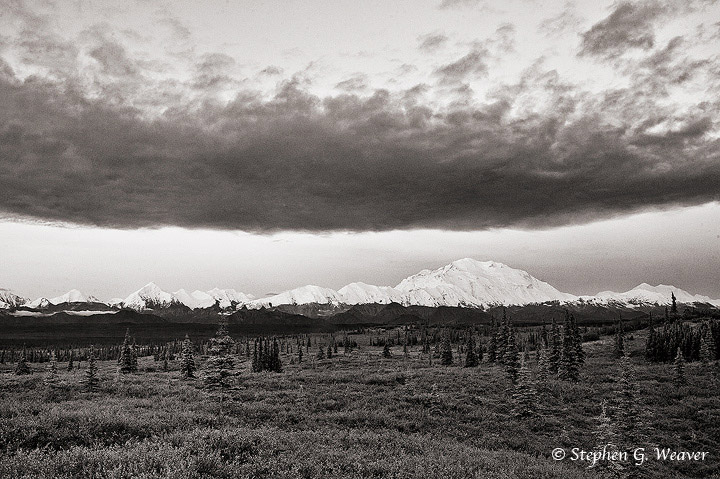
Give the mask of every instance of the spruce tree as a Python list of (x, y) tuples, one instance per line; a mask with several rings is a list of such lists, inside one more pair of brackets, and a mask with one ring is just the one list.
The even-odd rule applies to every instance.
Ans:
[(625, 446), (630, 446), (640, 443), (643, 425), (640, 408), (638, 402), (638, 393), (634, 366), (628, 356), (624, 356), (619, 359), (618, 366), (619, 368), (615, 391), (615, 401), (613, 414), (617, 427), (618, 432), (624, 440)]
[(49, 363), (47, 369), (47, 373), (44, 379), (44, 385), (50, 389), (56, 388), (59, 384), (58, 372), (57, 365), (56, 355), (54, 351), (51, 354)]
[(687, 385), (687, 382), (685, 374), (685, 362), (683, 354), (680, 348), (678, 346), (676, 356), (674, 362), (674, 376), (673, 381), (675, 385), (679, 388)]
[(559, 366), (561, 353), (561, 340), (558, 326), (553, 318), (550, 330), (549, 336), (548, 359), (549, 371), (551, 375), (557, 374)]
[[(609, 413), (607, 400), (601, 401), (601, 414), (597, 418), (598, 423), (596, 427), (593, 431), (593, 435), (595, 439), (595, 451), (601, 451), (605, 450), (609, 453), (615, 455), (609, 457), (619, 457), (617, 453), (621, 452), (619, 445), (620, 439), (617, 429)], [(596, 470), (602, 470), (606, 472), (605, 476), (614, 477), (622, 477), (625, 466), (621, 461), (608, 459), (609, 460), (600, 460), (588, 466)]]
[(133, 373), (136, 369), (136, 361), (133, 360), (133, 355), (134, 355), (132, 347), (131, 340), (128, 327), (123, 343), (120, 349), (120, 355), (118, 361), (119, 367), (119, 371), (124, 374)]
[(25, 347), (23, 347), (21, 355), (15, 367), (15, 375), (27, 375), (33, 373), (27, 363), (27, 353)]
[(514, 329), (509, 329), (503, 362), (505, 366), (506, 375), (512, 384), (516, 384), (518, 376), (519, 362), (519, 353), (517, 348)]
[(382, 353), (382, 357), (387, 359), (392, 358), (392, 354), (389, 347), (388, 343), (386, 340)]
[(302, 347), (298, 348), (298, 363), (302, 363), (303, 356)]
[(187, 333), (182, 345), (180, 370), (182, 377), (185, 379), (190, 379), (195, 378), (195, 373), (197, 369), (194, 357), (193, 345)]
[(69, 359), (67, 369), (67, 371), (72, 371), (74, 366), (74, 350), (70, 350)]
[(488, 342), (487, 349), (487, 357), (489, 363), (495, 363), (497, 360), (497, 352), (495, 335), (492, 333)]
[(675, 314), (679, 313), (678, 312), (676, 297), (674, 294), (674, 292), (671, 292), (671, 299), (672, 303), (671, 308), (671, 313)]
[(327, 358), (330, 359), (331, 359), (333, 354), (333, 350), (331, 346), (332, 345), (328, 345), (327, 350)]
[(441, 364), (445, 366), (452, 365), (453, 363), (453, 355), (449, 331), (445, 331), (442, 341), (440, 359), (441, 357)]
[(586, 356), (583, 347), (582, 335), (580, 333), (578, 325), (576, 320), (573, 314), (571, 312), (570, 316), (570, 323), (572, 334), (575, 352), (575, 358), (577, 366), (580, 367), (584, 365)]
[(536, 411), (538, 403), (537, 398), (537, 391), (533, 380), (530, 371), (523, 360), (517, 372), (517, 380), (512, 392), (513, 406), (513, 414), (517, 417), (526, 417), (536, 415)]
[(538, 367), (538, 379), (543, 382), (547, 381), (550, 375), (550, 366), (548, 354), (548, 348), (543, 348), (539, 350)]
[(467, 351), (465, 361), (465, 367), (474, 367), (478, 366), (479, 362), (478, 357), (476, 353), (476, 348), (474, 340), (471, 333), (470, 333), (468, 337), (467, 344)]
[(579, 378), (579, 374), (576, 356), (576, 350), (574, 337), (570, 321), (569, 315), (563, 328), (562, 349), (558, 369), (558, 379), (576, 382)]
[(706, 364), (710, 361), (715, 360), (715, 351), (716, 349), (714, 339), (712, 335), (710, 327), (708, 323), (704, 323), (700, 328), (700, 341), (699, 358), (702, 362)]
[(321, 360), (325, 359), (325, 351), (323, 346), (321, 345), (320, 344), (316, 358), (319, 360)]
[(133, 342), (131, 348), (131, 372), (135, 373), (138, 372), (138, 348), (134, 338), (133, 337)]
[(83, 380), (83, 385), (84, 389), (88, 392), (94, 392), (98, 390), (99, 380), (97, 373), (97, 366), (95, 360), (95, 353), (94, 346), (91, 345), (89, 349), (88, 356), (88, 366), (85, 372), (85, 376)]
[(621, 358), (625, 356), (624, 337), (624, 332), (621, 320), (616, 327), (616, 331), (614, 347), (614, 354), (616, 358)]
[(227, 329), (226, 321), (221, 319), (218, 330), (213, 338), (209, 339), (208, 350), (208, 358), (204, 366), (203, 375), (203, 383), (206, 388), (212, 390), (226, 391), (231, 387), (231, 378), (233, 375), (234, 361), (231, 355), (235, 345), (235, 341), (229, 336)]

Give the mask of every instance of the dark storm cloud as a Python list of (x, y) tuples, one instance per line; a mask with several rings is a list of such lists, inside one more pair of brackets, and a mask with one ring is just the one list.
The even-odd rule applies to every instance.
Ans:
[[(469, 229), (509, 226), (545, 226), (592, 219), (654, 206), (698, 203), (720, 199), (720, 143), (710, 132), (717, 123), (717, 108), (709, 108), (704, 116), (693, 114), (668, 117), (650, 101), (638, 102), (638, 89), (628, 88), (588, 98), (579, 93), (568, 98), (568, 89), (555, 72), (536, 70), (520, 83), (494, 93), (495, 99), (487, 104), (460, 103), (447, 109), (430, 108), (421, 102), (425, 85), (395, 94), (380, 89), (367, 96), (350, 93), (322, 98), (308, 93), (298, 81), (284, 82), (271, 99), (243, 90), (227, 105), (209, 102), (171, 109), (154, 121), (134, 109), (85, 98), (74, 89), (33, 78), (22, 82), (7, 74), (0, 82), (0, 209), (7, 214), (125, 228), (171, 225), (267, 231), (282, 229), (311, 230), (379, 230), (422, 227)], [(515, 99), (525, 94), (530, 83), (551, 100), (542, 114), (512, 115)], [(643, 115), (653, 120), (638, 127), (634, 117)]]
[(629, 49), (635, 48), (647, 50), (655, 45), (654, 22), (667, 11), (667, 6), (653, 0), (642, 2), (622, 2), (618, 4), (610, 15), (594, 25), (582, 35), (582, 49), (581, 54), (613, 57), (621, 54)]
[(481, 46), (475, 46), (470, 52), (454, 62), (442, 66), (435, 70), (435, 74), (441, 78), (441, 82), (446, 83), (452, 83), (459, 82), (471, 75), (476, 76), (483, 76), (487, 74), (488, 70), (487, 60), (488, 54), (487, 49)]
[(431, 34), (424, 35), (418, 38), (420, 43), (418, 47), (421, 50), (427, 52), (432, 52), (440, 48), (447, 43), (449, 39), (446, 35), (439, 33)]

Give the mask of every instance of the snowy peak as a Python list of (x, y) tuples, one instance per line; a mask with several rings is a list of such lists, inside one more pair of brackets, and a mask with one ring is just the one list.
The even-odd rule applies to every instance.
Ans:
[(213, 298), (213, 300), (218, 302), (219, 307), (225, 309), (248, 303), (254, 299), (251, 295), (247, 295), (243, 293), (239, 292), (234, 289), (221, 289), (215, 288), (206, 293)]
[[(68, 292), (60, 296), (53, 298), (49, 299), (49, 302), (55, 305), (63, 303), (71, 303), (90, 302), (90, 298), (86, 297), (83, 293), (76, 289), (73, 289)], [(90, 297), (94, 300), (95, 298)]]
[(147, 309), (152, 309), (160, 307), (166, 307), (172, 305), (175, 300), (172, 294), (165, 292), (155, 284), (151, 282), (146, 285), (142, 288), (129, 295), (123, 302), (123, 306), (130, 309), (134, 309), (139, 311)]
[(716, 306), (720, 306), (720, 300), (714, 300), (706, 296), (700, 295), (694, 295), (674, 286), (661, 284), (656, 286), (653, 286), (647, 283), (643, 283), (630, 290), (622, 293), (610, 291), (604, 291), (599, 293), (593, 297), (582, 297), (582, 299), (589, 302), (618, 303), (624, 303), (630, 305), (670, 305), (672, 302), (672, 295), (674, 294), (677, 302), (690, 304), (695, 303), (708, 303)]
[(16, 294), (9, 290), (0, 288), (0, 309), (16, 308), (25, 304), (28, 302), (28, 299), (20, 296)]
[(331, 289), (313, 285), (307, 285), (301, 287), (268, 297), (255, 300), (249, 303), (249, 307), (269, 307), (277, 305), (286, 304), (294, 305), (316, 303), (321, 304), (338, 303), (342, 302), (341, 297), (337, 292)]
[(385, 286), (376, 286), (360, 282), (356, 282), (347, 285), (340, 289), (337, 293), (342, 299), (343, 303), (352, 305), (373, 303), (386, 304), (393, 302), (399, 303), (403, 301), (403, 294), (394, 288)]
[(470, 306), (481, 307), (497, 305), (520, 305), (550, 301), (571, 301), (578, 299), (573, 295), (561, 292), (550, 285), (535, 278), (526, 272), (494, 261), (479, 261), (469, 258), (464, 258), (432, 271), (424, 270), (402, 281), (394, 288), (406, 294), (408, 303), (429, 306)]

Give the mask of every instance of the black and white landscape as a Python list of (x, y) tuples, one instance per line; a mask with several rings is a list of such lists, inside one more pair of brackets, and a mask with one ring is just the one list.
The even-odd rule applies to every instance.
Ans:
[(180, 0), (0, 0), (0, 478), (136, 477), (332, 478), (707, 478), (720, 476), (720, 4), (714, 0), (506, 0), (416, 0), (351, 2), (343, 0)]

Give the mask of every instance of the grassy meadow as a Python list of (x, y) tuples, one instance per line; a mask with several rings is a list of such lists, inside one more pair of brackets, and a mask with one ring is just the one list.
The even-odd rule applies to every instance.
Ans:
[[(236, 358), (237, 375), (233, 388), (223, 395), (202, 390), (200, 380), (181, 380), (178, 361), (171, 361), (168, 373), (151, 357), (140, 358), (138, 374), (118, 375), (116, 361), (99, 361), (100, 391), (86, 394), (80, 385), (84, 368), (67, 372), (64, 363), (57, 364), (64, 386), (51, 391), (43, 384), (46, 364), (31, 364), (35, 374), (15, 377), (10, 363), (0, 371), (0, 478), (54, 478), (88, 477), (105, 478), (185, 478), (208, 477), (247, 478), (584, 478), (603, 477), (603, 471), (587, 468), (588, 462), (552, 460), (551, 451), (556, 447), (594, 449), (601, 399), (612, 397), (618, 370), (610, 337), (584, 345), (588, 357), (578, 384), (551, 380), (537, 386), (539, 397), (538, 417), (528, 419), (514, 418), (503, 367), (482, 363), (476, 368), (462, 368), (457, 358), (453, 366), (444, 367), (420, 354), (420, 347), (411, 348), (406, 359), (400, 346), (392, 348), (393, 358), (383, 359), (380, 347), (370, 347), (360, 338), (360, 349), (328, 359), (314, 360), (316, 349), (312, 347), (301, 364), (290, 364), (290, 357), (283, 355), (283, 373), (251, 373), (248, 358)], [(625, 344), (637, 369), (638, 402), (647, 431), (647, 452), (656, 445), (681, 450), (711, 452), (703, 462), (648, 460), (645, 464), (618, 472), (625, 477), (707, 478), (720, 477), (720, 401), (715, 364), (688, 363), (686, 372), (690, 385), (679, 390), (672, 384), (672, 364), (650, 364), (641, 356), (645, 343), (642, 331)], [(533, 353), (529, 367), (538, 368)]]

